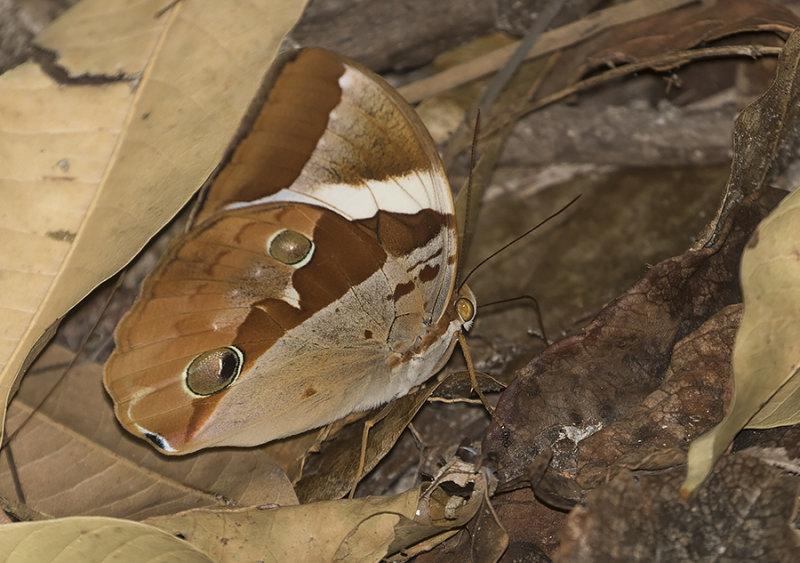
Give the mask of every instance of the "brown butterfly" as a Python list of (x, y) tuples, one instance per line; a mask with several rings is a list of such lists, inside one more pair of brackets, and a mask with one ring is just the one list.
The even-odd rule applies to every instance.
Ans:
[(105, 367), (104, 383), (115, 404), (116, 415), (127, 430), (147, 439), (167, 454), (183, 454), (214, 445), (252, 446), (311, 429), (402, 396), (437, 372), (452, 353), (458, 331), (469, 329), (475, 314), (475, 298), (467, 287), (456, 288), (457, 240), (453, 199), (440, 158), (429, 134), (411, 107), (381, 78), (347, 58), (319, 48), (308, 48), (281, 58), (265, 81), (264, 93), (243, 122), (240, 138), (213, 179), (195, 228), (174, 241), (157, 269), (145, 280), (139, 298), (115, 331), (116, 349)]

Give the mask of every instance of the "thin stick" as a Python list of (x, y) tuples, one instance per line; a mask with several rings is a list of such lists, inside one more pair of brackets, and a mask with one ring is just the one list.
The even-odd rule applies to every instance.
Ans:
[(467, 126), (472, 120), (472, 116), (479, 116), (482, 110), (490, 114), (492, 107), (503, 90), (508, 84), (544, 31), (548, 27), (563, 5), (566, 0), (551, 0), (542, 9), (521, 41), (516, 43), (516, 48), (501, 69), (493, 77), (483, 90), (480, 96), (465, 113), (456, 130), (450, 137), (451, 140), (442, 157), (446, 167), (450, 167), (456, 154), (453, 149), (465, 135)]
[[(456, 281), (456, 286), (460, 286), (460, 279), (469, 249), (471, 245), (472, 235), (472, 224), (475, 219), (472, 215), (473, 193), (473, 171), (475, 167), (475, 160), (477, 141), (480, 130), (480, 119), (481, 115), (480, 108), (477, 108), (469, 166), (469, 172), (466, 186), (463, 187), (464, 193), (464, 210), (463, 223), (460, 227), (461, 239), (458, 246), (459, 255), (457, 260)], [(461, 190), (457, 196), (461, 197)]]

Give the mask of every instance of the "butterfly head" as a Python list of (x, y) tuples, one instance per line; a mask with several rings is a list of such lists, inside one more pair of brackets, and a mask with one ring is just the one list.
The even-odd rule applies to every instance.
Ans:
[(455, 313), (457, 318), (461, 325), (463, 331), (469, 331), (473, 325), (477, 310), (476, 300), (474, 294), (468, 286), (462, 285), (458, 290), (458, 295), (454, 302)]

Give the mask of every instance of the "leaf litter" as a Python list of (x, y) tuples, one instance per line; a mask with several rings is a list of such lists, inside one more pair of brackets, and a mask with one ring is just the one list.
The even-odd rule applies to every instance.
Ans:
[[(732, 555), (782, 557), (797, 539), (789, 523), (793, 516), (798, 481), (783, 470), (798, 466), (789, 433), (762, 445), (752, 436), (747, 450), (724, 458), (687, 507), (676, 500), (688, 442), (720, 418), (731, 391), (727, 358), (741, 311), (737, 277), (738, 255), (758, 222), (783, 195), (761, 186), (761, 179), (746, 190), (736, 178), (773, 178), (785, 172), (791, 149), (792, 116), (785, 115), (785, 128), (762, 131), (775, 142), (746, 144), (763, 162), (776, 164), (763, 170), (737, 143), (726, 208), (700, 243), (683, 255), (658, 263), (629, 291), (616, 298), (579, 334), (556, 343), (520, 373), (498, 403), (505, 428), (490, 427), (479, 460), (455, 473), (472, 476), (471, 484), (458, 479), (446, 488), (442, 476), (428, 492), (442, 515), (462, 504), (475, 510), (439, 529), (406, 533), (410, 544), (393, 540), (374, 549), (356, 539), (367, 518), (346, 530), (335, 545), (334, 557), (365, 553), (370, 560), (405, 549), (406, 556), (483, 560), (522, 556), (578, 560), (587, 557), (586, 545), (600, 553), (632, 560), (664, 560), (665, 555), (703, 557), (723, 549)], [(272, 504), (291, 505), (293, 493), (285, 478), (275, 482), (284, 495), (256, 485), (262, 463), (253, 464), (235, 451), (207, 452), (158, 467), (159, 458), (148, 448), (93, 427), (80, 420), (80, 398), (90, 387), (75, 383), (71, 392), (50, 401), (33, 417), (32, 430), (90, 437), (90, 453), (62, 453), (57, 444), (35, 436), (18, 439), (56, 453), (57, 467), (75, 467), (74, 482), (60, 485), (74, 493), (73, 504), (66, 503), (66, 513), (95, 513), (77, 491), (93, 483), (92, 476), (106, 474), (128, 481), (114, 466), (142, 467), (154, 484), (133, 488), (159, 491), (160, 504), (121, 490), (117, 501), (106, 500), (104, 506), (119, 506), (124, 517), (141, 518), (159, 510), (163, 525), (179, 537), (192, 538), (218, 561), (258, 554), (268, 560), (269, 546), (251, 547), (258, 527), (235, 540), (202, 519), (225, 526), (269, 509)], [(537, 498), (585, 502), (565, 520), (562, 513), (538, 502), (529, 486), (488, 500), (494, 485), (486, 466), (503, 481), (524, 475), (539, 453), (552, 448), (554, 460), (547, 474), (535, 484)], [(347, 465), (352, 467), (353, 449), (362, 434), (360, 421), (341, 446), (327, 446), (315, 435), (301, 437), (303, 452), (312, 444), (323, 453), (299, 460), (291, 452), (278, 464), (293, 481), (301, 480), (303, 462), (311, 460), (324, 473), (326, 462), (349, 450)], [(786, 27), (789, 16), (766, 1), (747, 15), (721, 11), (716, 26), (727, 34), (745, 30)], [(305, 499), (339, 497), (348, 490), (349, 476), (332, 485), (308, 486)], [(42, 500), (29, 499), (44, 515), (54, 515), (59, 505), (41, 480), (25, 492), (43, 491)], [(20, 475), (47, 475), (55, 470), (35, 466), (44, 451), (34, 447), (20, 465)], [(102, 459), (101, 451), (115, 460), (90, 471), (91, 465), (76, 465), (74, 459)], [(454, 468), (459, 463), (452, 450), (428, 467)], [(405, 423), (403, 416), (387, 425), (388, 442), (394, 441)], [(731, 526), (731, 517), (745, 529), (741, 539), (720, 533)], [(579, 324), (574, 313), (555, 322), (573, 330)], [(2, 493), (13, 497), (13, 475), (5, 474)], [(329, 501), (349, 515), (359, 513), (346, 501)], [(38, 391), (22, 389), (19, 396), (33, 406)], [(668, 34), (659, 39), (665, 52), (678, 46)], [(679, 30), (669, 23), (678, 11), (660, 16), (663, 28)], [(128, 451), (121, 463), (115, 441)], [(310, 534), (283, 532), (289, 540)], [(160, 493), (165, 484), (180, 493)], [(737, 139), (742, 141), (742, 125), (736, 124)], [(707, 538), (704, 542), (691, 541), (698, 533)], [(397, 523), (387, 537), (399, 535)]]

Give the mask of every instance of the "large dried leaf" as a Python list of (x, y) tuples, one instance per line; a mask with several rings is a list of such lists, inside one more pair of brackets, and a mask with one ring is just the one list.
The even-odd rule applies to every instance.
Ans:
[(144, 563), (166, 561), (179, 561), (189, 563), (209, 563), (214, 560), (185, 541), (149, 525), (117, 519), (97, 517), (74, 517), (55, 520), (9, 524), (0, 526), (0, 559), (8, 563), (26, 563), (35, 561), (97, 563), (112, 561), (134, 561)]
[(153, 519), (148, 522), (172, 534), (179, 534), (211, 555), (216, 562), (233, 561), (338, 561), (342, 560), (363, 561), (380, 561), (395, 537), (394, 528), (401, 516), (413, 520), (420, 494), (419, 488), (400, 495), (349, 500), (327, 501), (288, 507), (262, 509), (252, 508), (241, 510), (196, 510)]
[(216, 165), (289, 27), (294, 23), (306, 2), (299, 0), (259, 0), (233, 6), (213, 1), (171, 2), (160, 0), (116, 2), (85, 0), (42, 34), (40, 44), (59, 64), (50, 77), (38, 64), (26, 63), (0, 77), (0, 189), (6, 196), (0, 223), (0, 244), (6, 249), (0, 263), (3, 285), (0, 291), (3, 323), (0, 344), (0, 419), (20, 373), (46, 340), (42, 335), (93, 288), (120, 269), (187, 200)]
[[(379, 561), (384, 557), (428, 540), (434, 545), (443, 539), (442, 533), (464, 525), (478, 513), (492, 484), (488, 473), (460, 460), (455, 460), (444, 466), (431, 487), (424, 492), (418, 487), (401, 494), (357, 499), (314, 502), (297, 506), (235, 510), (203, 509), (150, 519), (149, 523), (184, 538), (213, 556), (216, 561), (285, 561), (291, 559), (306, 561)], [(505, 548), (489, 550), (493, 555), (484, 561), (496, 560)], [(486, 532), (499, 536), (496, 521)], [(455, 495), (444, 491), (456, 489)]]
[(739, 301), (736, 265), (744, 245), (758, 223), (784, 194), (775, 189), (734, 209), (714, 247), (690, 251), (681, 256), (665, 260), (655, 266), (629, 290), (604, 308), (579, 336), (567, 338), (554, 344), (519, 374), (501, 397), (496, 410), (505, 427), (491, 425), (484, 441), (484, 451), (496, 458), (501, 479), (513, 478), (523, 473), (530, 462), (545, 448), (555, 447), (554, 465), (561, 471), (576, 472), (579, 441), (621, 417), (661, 385), (675, 342), (697, 329), (709, 317), (726, 306)]

